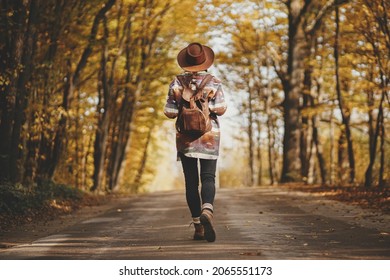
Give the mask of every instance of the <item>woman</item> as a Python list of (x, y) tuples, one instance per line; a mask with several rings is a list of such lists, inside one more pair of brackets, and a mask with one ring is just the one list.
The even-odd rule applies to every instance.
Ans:
[[(219, 153), (220, 137), (219, 123), (217, 117), (224, 114), (227, 109), (222, 88), (221, 81), (214, 77), (208, 77), (206, 81), (202, 84), (202, 80), (208, 75), (206, 71), (214, 63), (214, 53), (212, 49), (208, 47), (195, 42), (190, 44), (179, 52), (177, 59), (178, 64), (185, 72), (177, 76), (172, 82), (169, 87), (167, 102), (164, 111), (165, 115), (170, 118), (175, 118), (180, 117), (181, 109), (185, 102), (182, 97), (185, 89), (192, 86), (197, 87), (204, 84), (204, 92), (207, 92), (208, 105), (210, 113), (211, 127), (208, 131), (201, 135), (189, 134), (178, 130), (176, 136), (176, 145), (179, 161), (181, 159), (185, 181), (187, 203), (190, 210), (195, 228), (194, 239), (199, 240), (205, 239), (209, 242), (214, 242), (216, 238), (215, 230), (213, 224), (215, 188), (215, 177), (217, 161)], [(200, 165), (201, 191), (199, 195), (199, 180), (198, 161)]]

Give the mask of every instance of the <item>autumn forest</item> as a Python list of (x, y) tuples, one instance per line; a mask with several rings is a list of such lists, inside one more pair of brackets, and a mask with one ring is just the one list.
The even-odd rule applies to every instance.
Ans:
[(176, 61), (178, 51), (194, 40), (213, 47), (217, 58), (210, 72), (221, 78), (228, 103), (228, 112), (221, 119), (223, 149), (219, 163), (219, 179), (221, 187), (265, 185), (292, 183), (328, 186), (341, 185), (380, 189), (389, 188), (390, 179), (390, 2), (385, 0), (179, 0), (0, 0), (0, 183), (31, 190), (49, 181), (70, 186), (78, 190), (108, 193), (119, 190), (127, 192), (148, 191), (148, 184), (176, 185), (172, 169), (176, 161), (174, 146), (174, 122), (163, 115), (169, 82), (181, 71)]

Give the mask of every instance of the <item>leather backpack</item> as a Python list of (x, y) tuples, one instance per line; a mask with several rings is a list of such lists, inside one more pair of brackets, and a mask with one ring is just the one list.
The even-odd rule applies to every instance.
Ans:
[(212, 75), (208, 74), (203, 77), (203, 79), (198, 87), (193, 76), (177, 76), (177, 78), (183, 86), (183, 91), (174, 91), (175, 99), (178, 104), (179, 111), (176, 123), (176, 128), (179, 133), (187, 134), (192, 136), (199, 137), (207, 132), (211, 130), (211, 123), (209, 107), (209, 92), (205, 92), (204, 89), (206, 85), (213, 77)]

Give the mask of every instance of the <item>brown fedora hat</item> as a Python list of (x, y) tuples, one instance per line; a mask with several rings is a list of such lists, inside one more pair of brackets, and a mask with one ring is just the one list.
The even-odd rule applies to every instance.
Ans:
[(183, 69), (187, 71), (194, 72), (205, 70), (209, 68), (213, 64), (214, 60), (214, 53), (212, 49), (199, 43), (195, 42), (190, 44), (185, 48), (180, 51), (177, 57), (178, 65)]

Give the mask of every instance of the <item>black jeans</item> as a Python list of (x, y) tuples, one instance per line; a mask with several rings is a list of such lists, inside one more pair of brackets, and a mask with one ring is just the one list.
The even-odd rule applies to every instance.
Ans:
[[(184, 176), (185, 177), (186, 197), (187, 203), (191, 212), (192, 217), (199, 217), (201, 213), (202, 205), (205, 204), (209, 204), (213, 205), (215, 194), (215, 176), (216, 170), (217, 160), (213, 160), (193, 158), (187, 157), (180, 153), (179, 154), (182, 163)], [(200, 170), (201, 188), (201, 192), (199, 195), (199, 183), (198, 160), (200, 163)]]

